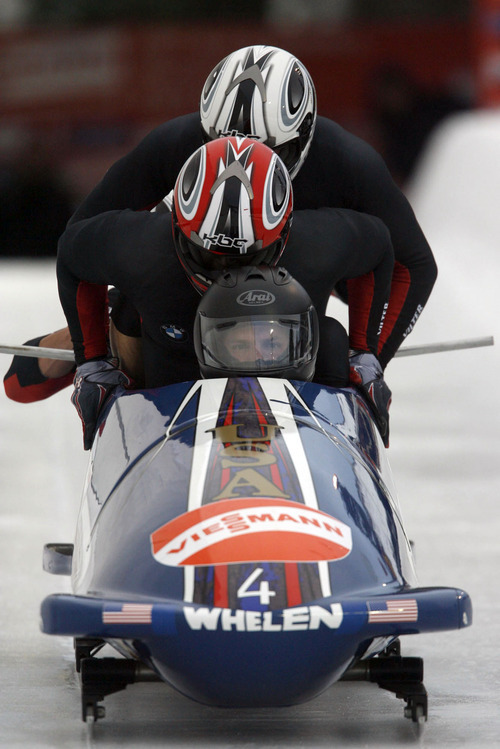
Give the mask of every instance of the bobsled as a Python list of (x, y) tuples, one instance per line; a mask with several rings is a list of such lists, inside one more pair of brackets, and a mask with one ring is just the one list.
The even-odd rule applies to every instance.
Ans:
[[(222, 707), (276, 707), (293, 705), (313, 699), (338, 680), (364, 679), (392, 692), (404, 702), (404, 715), (419, 724), (428, 717), (422, 658), (401, 656), (400, 636), (468, 627), (473, 619), (470, 598), (463, 590), (447, 587), (418, 587), (411, 545), (405, 531), (385, 449), (367, 405), (354, 388), (336, 389), (308, 382), (254, 377), (199, 380), (154, 389), (116, 392), (104, 410), (90, 456), (74, 543), (45, 545), (44, 566), (48, 572), (71, 575), (71, 593), (50, 594), (41, 604), (41, 628), (47, 634), (74, 637), (76, 668), (80, 675), (83, 719), (93, 721), (104, 716), (104, 697), (145, 678), (164, 681), (192, 700)], [(103, 657), (99, 649), (105, 644), (113, 646), (117, 657)]]

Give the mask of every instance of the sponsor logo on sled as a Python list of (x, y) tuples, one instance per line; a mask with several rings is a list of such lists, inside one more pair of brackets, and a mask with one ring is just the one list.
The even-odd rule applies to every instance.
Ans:
[(189, 627), (193, 630), (269, 632), (316, 630), (323, 626), (329, 629), (338, 629), (343, 621), (343, 611), (341, 603), (333, 603), (327, 608), (319, 605), (305, 606), (284, 609), (280, 611), (269, 611), (235, 610), (219, 608), (193, 607), (184, 607), (184, 616)]
[(292, 562), (314, 562), (339, 560), (348, 555), (352, 548), (352, 535), (349, 527), (326, 513), (299, 503), (283, 499), (269, 498), (243, 498), (217, 501), (197, 508), (171, 520), (151, 534), (152, 554), (157, 561), (168, 566), (234, 564), (259, 561)]

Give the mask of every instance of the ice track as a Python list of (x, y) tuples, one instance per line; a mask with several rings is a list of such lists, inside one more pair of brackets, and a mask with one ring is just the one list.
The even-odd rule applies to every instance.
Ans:
[[(416, 546), (417, 568), (421, 585), (458, 585), (472, 596), (475, 624), (469, 629), (449, 633), (402, 638), (403, 654), (424, 657), (425, 683), (429, 696), (429, 722), (419, 740), (411, 723), (403, 718), (400, 700), (370, 684), (338, 683), (314, 701), (298, 707), (260, 710), (220, 710), (192, 703), (163, 684), (136, 684), (106, 699), (107, 717), (90, 733), (80, 719), (80, 689), (74, 672), (72, 640), (43, 636), (38, 629), (39, 604), (47, 593), (66, 590), (67, 581), (42, 572), (42, 546), (49, 541), (71, 541), (86, 467), (78, 419), (69, 401), (69, 389), (39, 404), (15, 405), (0, 392), (0, 450), (1, 636), (0, 746), (41, 748), (190, 746), (247, 747), (375, 747), (428, 746), (495, 747), (500, 743), (500, 598), (497, 587), (500, 570), (500, 469), (500, 391), (497, 380), (500, 362), (500, 308), (498, 289), (500, 270), (496, 205), (500, 194), (500, 177), (487, 166), (497, 161), (500, 149), (500, 116), (478, 115), (459, 118), (432, 146), (413, 187), (412, 202), (435, 251), (441, 273), (434, 294), (409, 342), (413, 344), (495, 334), (496, 347), (404, 358), (391, 362), (386, 375), (393, 392), (390, 459), (407, 529)], [(0, 261), (0, 344), (20, 343), (64, 324), (58, 301), (52, 261)], [(474, 181), (477, 164), (488, 184), (476, 209)], [(1, 356), (1, 373), (6, 371), (11, 357)]]

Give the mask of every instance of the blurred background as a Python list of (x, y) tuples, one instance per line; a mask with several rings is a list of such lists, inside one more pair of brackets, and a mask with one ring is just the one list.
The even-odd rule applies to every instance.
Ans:
[[(163, 120), (197, 110), (200, 91), (212, 67), (229, 52), (255, 42), (276, 45), (295, 53), (309, 69), (317, 87), (319, 111), (370, 142), (383, 154), (396, 180), (407, 194), (435, 254), (439, 268), (438, 282), (410, 340), (411, 345), (491, 335), (500, 340), (498, 213), (500, 181), (500, 0), (82, 0), (0, 0), (0, 314), (4, 343), (15, 344), (63, 326), (53, 262), (58, 238), (71, 212), (111, 164)], [(500, 391), (495, 383), (500, 364), (497, 346), (393, 360), (388, 381), (393, 392), (390, 458), (409, 536), (416, 542), (417, 567), (422, 585), (462, 585), (473, 599), (475, 625), (462, 633), (419, 637), (406, 653), (426, 658), (426, 684), (432, 698), (424, 746), (497, 747), (500, 730), (498, 648), (499, 600), (490, 583), (500, 567), (499, 516)], [(66, 390), (45, 401), (23, 406), (8, 400), (0, 388), (0, 541), (9, 573), (0, 576), (0, 610), (2, 679), (0, 747), (90, 747), (88, 734), (79, 729), (78, 683), (73, 668), (70, 638), (47, 638), (38, 631), (38, 609), (43, 595), (70, 584), (42, 573), (40, 557), (43, 542), (72, 540), (88, 455), (81, 450), (81, 428)], [(97, 745), (164, 746), (167, 735), (171, 745), (280, 746), (407, 746), (416, 740), (394, 716), (394, 697), (381, 690), (360, 693), (326, 692), (322, 703), (308, 703), (290, 715), (215, 717), (198, 706), (188, 708), (130, 689), (115, 695)], [(346, 310), (338, 303), (339, 320)]]
[(57, 239), (72, 211), (113, 162), (162, 121), (197, 109), (202, 86), (212, 67), (230, 51), (249, 44), (262, 43), (283, 47), (297, 55), (310, 71), (317, 89), (319, 111), (368, 141), (383, 154), (398, 184), (406, 188), (424, 145), (437, 124), (456, 111), (497, 106), (500, 100), (500, 0), (105, 0), (2, 0), (0, 4), (0, 256), (55, 256)]

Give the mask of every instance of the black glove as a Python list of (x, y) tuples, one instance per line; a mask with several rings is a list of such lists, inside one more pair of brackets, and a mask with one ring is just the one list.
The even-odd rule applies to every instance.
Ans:
[(366, 352), (350, 350), (349, 362), (350, 366), (350, 381), (360, 390), (368, 404), (383, 440), (385, 447), (389, 447), (389, 410), (392, 394), (384, 379), (382, 367), (375, 355), (370, 352)]
[(89, 450), (92, 446), (98, 416), (105, 402), (114, 389), (118, 386), (129, 387), (132, 383), (131, 379), (115, 365), (116, 360), (108, 360), (102, 359), (87, 362), (77, 367), (74, 379), (74, 391), (71, 397), (71, 401), (76, 408), (82, 422), (84, 450)]

